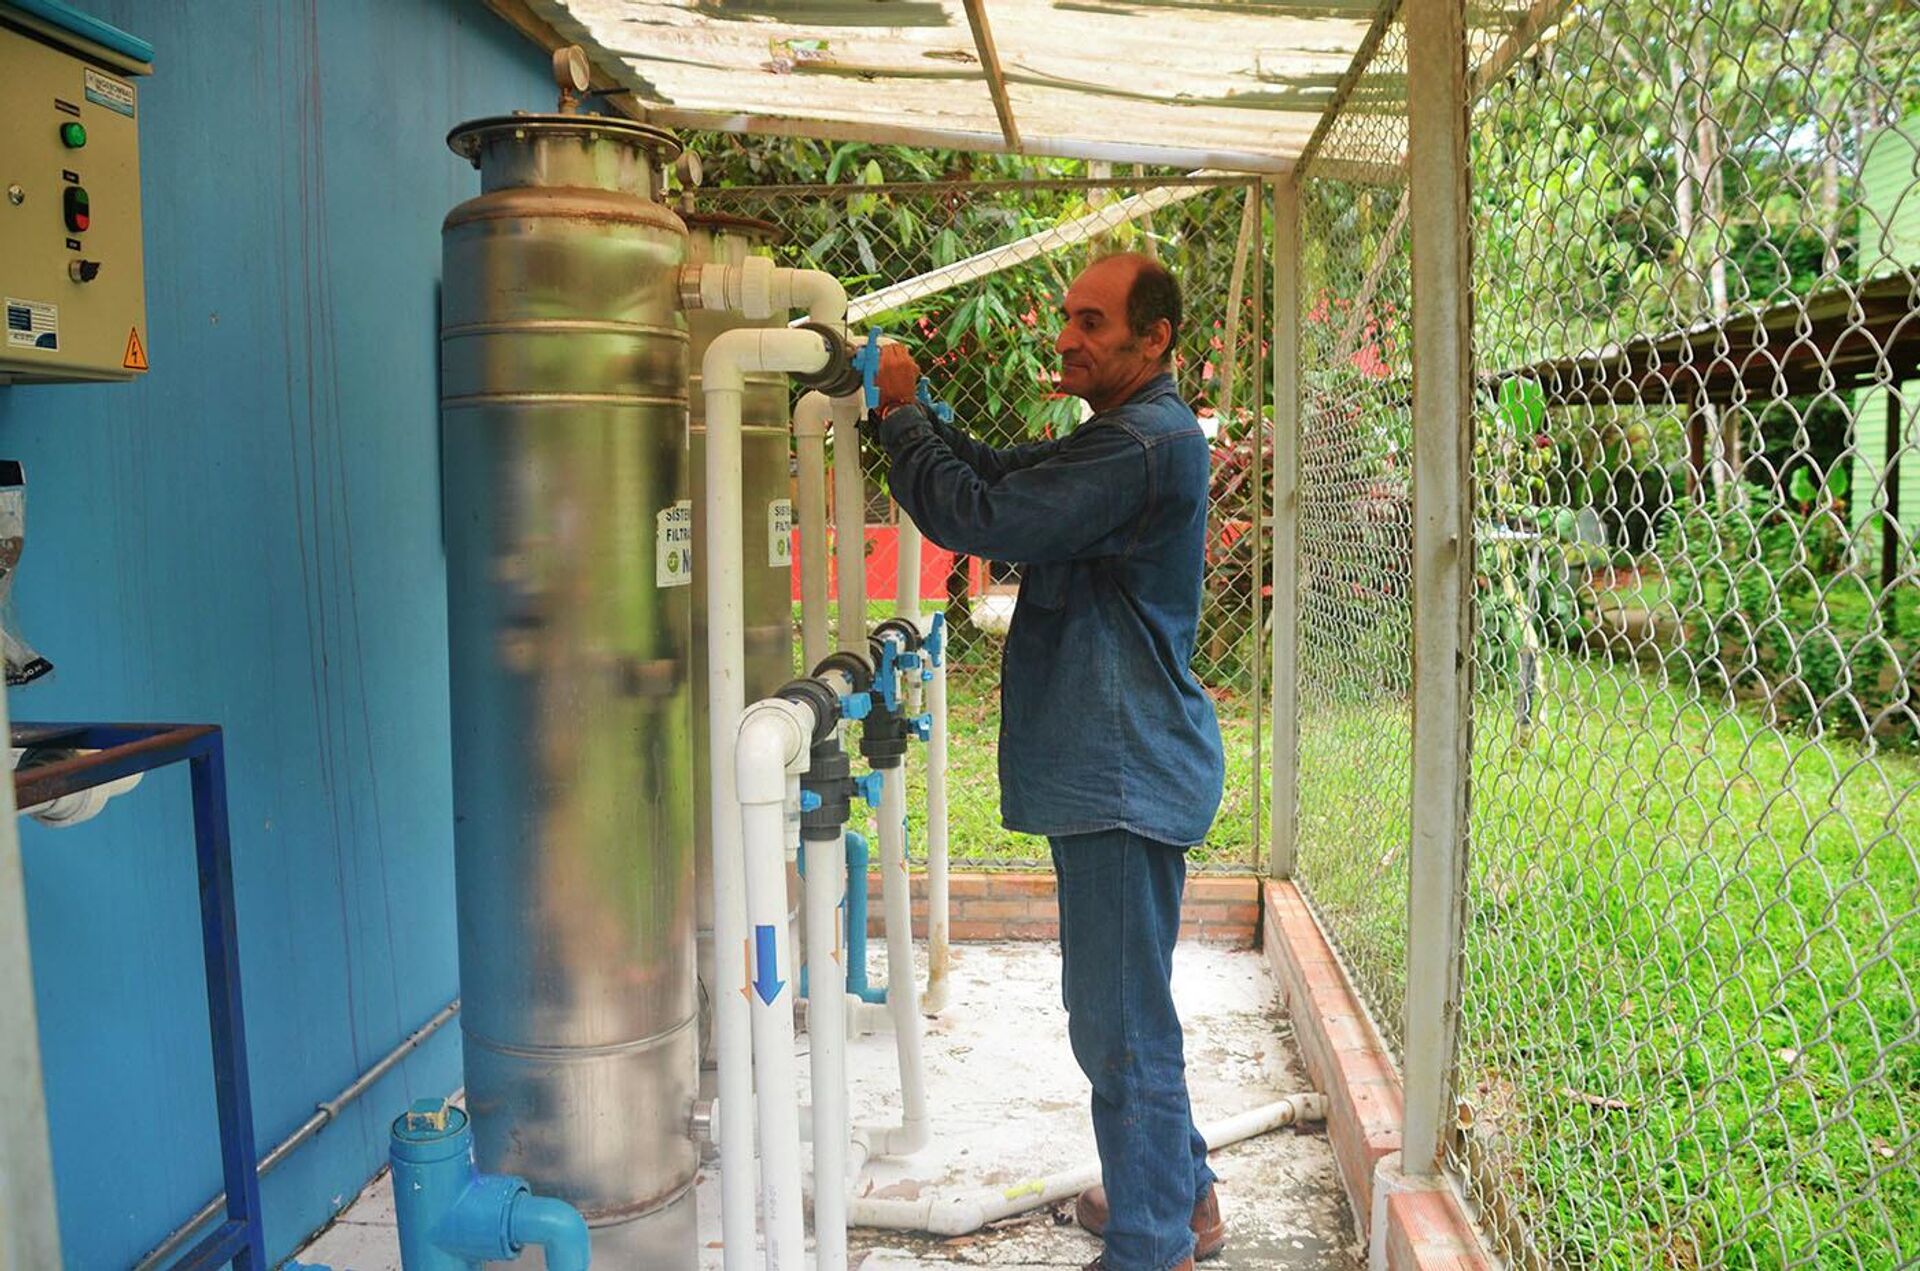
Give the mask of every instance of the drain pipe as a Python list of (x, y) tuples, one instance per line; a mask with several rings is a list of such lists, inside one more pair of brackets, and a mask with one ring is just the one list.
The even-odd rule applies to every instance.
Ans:
[(826, 432), (832, 409), (830, 397), (816, 390), (802, 396), (792, 412), (797, 462), (797, 509), (800, 539), (802, 614), (802, 666), (815, 667), (829, 654), (828, 610), (829, 596), (828, 557), (826, 538)]
[[(852, 1200), (848, 1219), (856, 1226), (902, 1231), (924, 1232), (948, 1238), (969, 1234), (988, 1224), (1073, 1197), (1102, 1180), (1096, 1165), (1007, 1185), (983, 1186), (947, 1195), (925, 1194), (913, 1200), (867, 1197)], [(1324, 1120), (1327, 1106), (1324, 1095), (1307, 1093), (1287, 1097), (1204, 1127), (1202, 1132), (1211, 1152), (1288, 1125)]]
[(403, 1271), (480, 1271), (484, 1263), (514, 1261), (527, 1246), (541, 1247), (547, 1271), (587, 1271), (591, 1254), (588, 1226), (579, 1212), (565, 1201), (533, 1194), (524, 1180), (516, 1176), (481, 1174), (474, 1165), (472, 1133), (466, 1112), (440, 1099), (424, 1099), (394, 1121), (391, 1131), (390, 1166)]
[[(798, 328), (740, 328), (720, 334), (709, 346), (702, 365), (707, 427), (706, 470), (708, 697), (710, 715), (711, 839), (715, 903), (715, 950), (747, 949), (749, 943), (741, 809), (737, 794), (734, 749), (744, 711), (744, 633), (741, 518), (741, 404), (747, 371), (785, 372), (804, 379), (844, 374), (849, 357), (837, 333), (811, 326)], [(721, 991), (713, 1004), (718, 1070), (724, 1271), (746, 1271), (755, 1247), (751, 1012), (745, 994)], [(699, 271), (705, 300), (709, 275), (781, 273), (748, 268), (764, 258), (750, 257), (740, 266), (707, 266)]]
[(911, 652), (904, 633), (892, 624), (885, 624), (877, 637), (884, 651), (880, 676), (895, 678), (891, 708), (874, 713), (862, 731), (861, 752), (883, 780), (877, 817), (887, 949), (888, 980), (886, 1009), (893, 1026), (902, 1086), (902, 1119), (898, 1125), (864, 1128), (864, 1138), (874, 1156), (908, 1156), (923, 1149), (930, 1139), (918, 985), (912, 950), (911, 906), (905, 847), (906, 814), (904, 758), (910, 726), (899, 696), (900, 658)]
[[(805, 1246), (804, 1202), (801, 1187), (800, 1132), (794, 1058), (793, 963), (788, 940), (786, 876), (789, 794), (798, 803), (798, 777), (808, 769), (815, 725), (833, 726), (833, 715), (819, 716), (810, 704), (781, 697), (760, 701), (747, 708), (738, 729), (735, 762), (744, 851), (750, 941), (743, 941), (742, 976), (737, 987), (751, 1009), (752, 1059), (761, 1165), (761, 1199), (767, 1266), (783, 1270), (800, 1268)], [(822, 1002), (841, 1001), (838, 993), (821, 993)]]
[(935, 612), (922, 648), (931, 677), (927, 687), (927, 709), (931, 719), (926, 755), (926, 785), (929, 973), (923, 1010), (926, 1015), (938, 1015), (947, 1008), (950, 994), (950, 968), (949, 824), (947, 803), (948, 741), (946, 630), (945, 613)]

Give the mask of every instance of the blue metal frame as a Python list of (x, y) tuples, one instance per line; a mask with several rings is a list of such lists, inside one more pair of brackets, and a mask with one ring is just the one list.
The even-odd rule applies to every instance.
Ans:
[(134, 774), (186, 761), (190, 771), (211, 1045), (226, 1196), (226, 1218), (168, 1270), (201, 1271), (228, 1265), (243, 1271), (266, 1271), (269, 1265), (261, 1215), (238, 959), (222, 731), (214, 725), (20, 723), (12, 726), (13, 747), (74, 749), (95, 752), (14, 772), (16, 806), (24, 808)]

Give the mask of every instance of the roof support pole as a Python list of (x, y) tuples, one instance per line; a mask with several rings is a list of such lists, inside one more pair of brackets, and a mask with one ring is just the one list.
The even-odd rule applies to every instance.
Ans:
[(964, 0), (964, 5), (982, 68), (987, 78), (990, 92), (1007, 151), (1020, 154), (1022, 146), (1004, 74), (985, 10), (985, 0)]
[(1471, 466), (1472, 418), (1468, 91), (1464, 0), (1404, 0), (1408, 53), (1409, 172), (1413, 330), (1412, 367), (1412, 781), (1404, 1073), (1406, 1112), (1402, 1167), (1412, 1176), (1436, 1172), (1453, 1118), (1451, 1088), (1459, 1012), (1463, 894), (1468, 834), (1472, 589)]
[(1298, 450), (1300, 415), (1300, 344), (1301, 336), (1299, 183), (1292, 176), (1271, 182), (1273, 241), (1272, 351), (1274, 454), (1273, 470), (1271, 735), (1270, 874), (1279, 880), (1292, 877), (1297, 857), (1298, 759)]

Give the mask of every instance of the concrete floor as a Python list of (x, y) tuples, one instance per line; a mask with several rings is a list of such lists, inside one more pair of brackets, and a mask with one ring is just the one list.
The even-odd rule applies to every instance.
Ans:
[[(1027, 943), (955, 946), (953, 1001), (941, 1019), (929, 1021), (926, 1048), (937, 1139), (909, 1161), (875, 1161), (866, 1188), (897, 1196), (1010, 1181), (1090, 1164), (1095, 1157), (1084, 1080), (1070, 1057), (1059, 993), (1057, 946)], [(1208, 1266), (1224, 1271), (1357, 1271), (1365, 1261), (1323, 1131), (1283, 1129), (1214, 1154), (1230, 1236), (1225, 1254)], [(1184, 945), (1175, 954), (1175, 995), (1186, 1030), (1190, 1089), (1201, 1124), (1307, 1089), (1275, 987), (1259, 952)], [(861, 1271), (988, 1267), (1010, 1271), (1079, 1268), (1099, 1252), (1098, 1243), (1072, 1223), (1070, 1207), (1014, 1220), (954, 1241), (856, 1230), (851, 1239)], [(298, 1258), (342, 1271), (399, 1271), (390, 1192), (383, 1174)], [(854, 1042), (852, 1105), (857, 1122), (889, 1121), (898, 1096), (892, 1036), (871, 1036)], [(717, 1179), (709, 1169), (698, 1190), (703, 1236), (701, 1271), (719, 1271)], [(875, 977), (885, 978), (875, 950)]]

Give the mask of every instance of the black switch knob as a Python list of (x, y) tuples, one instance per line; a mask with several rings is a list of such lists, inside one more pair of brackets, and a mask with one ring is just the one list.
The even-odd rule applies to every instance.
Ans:
[(99, 274), (101, 267), (101, 262), (81, 259), (76, 259), (69, 262), (69, 276), (75, 283), (87, 283), (93, 281)]

